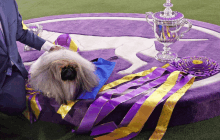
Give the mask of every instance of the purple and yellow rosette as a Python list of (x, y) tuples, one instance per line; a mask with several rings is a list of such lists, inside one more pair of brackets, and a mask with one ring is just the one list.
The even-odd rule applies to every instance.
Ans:
[(176, 62), (172, 62), (171, 65), (175, 67), (176, 67), (177, 70), (182, 71), (186, 73), (188, 73), (197, 77), (204, 77), (211, 76), (217, 74), (220, 70), (220, 68), (217, 62), (211, 59), (204, 56), (195, 56), (191, 57), (187, 57), (183, 58), (180, 60)]

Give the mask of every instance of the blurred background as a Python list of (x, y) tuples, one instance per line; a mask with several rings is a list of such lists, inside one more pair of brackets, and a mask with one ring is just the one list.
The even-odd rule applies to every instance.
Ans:
[[(33, 18), (42, 17), (53, 15), (73, 14), (78, 13), (138, 13), (143, 14), (146, 12), (154, 12), (163, 11), (164, 9), (163, 5), (167, 0), (16, 0), (18, 4), (19, 10), (24, 20)], [(174, 5), (172, 9), (174, 11), (178, 11), (184, 14), (185, 18), (197, 20), (207, 22), (214, 24), (220, 25), (220, 11), (219, 13), (220, 0), (171, 0), (171, 3)]]

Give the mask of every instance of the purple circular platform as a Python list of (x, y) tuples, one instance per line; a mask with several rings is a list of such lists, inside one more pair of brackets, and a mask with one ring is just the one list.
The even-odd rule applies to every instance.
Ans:
[[(64, 33), (108, 37), (117, 37), (124, 36), (148, 38), (154, 38), (152, 28), (145, 20), (145, 14), (104, 13), (95, 13), (93, 14), (77, 14), (53, 16), (32, 19), (24, 21), (25, 24), (49, 20), (65, 18), (99, 17), (111, 17), (112, 19), (87, 19), (77, 20), (61, 21), (41, 24), (44, 30), (62, 33)], [(220, 82), (218, 74), (213, 77), (216, 81), (216, 82), (191, 89), (189, 89), (183, 97), (178, 102), (174, 110), (170, 121), (169, 126), (173, 126), (197, 122), (215, 117), (220, 115), (220, 87), (219, 89)], [(220, 50), (219, 46), (220, 42), (218, 35), (220, 32), (220, 26), (193, 20), (190, 20), (195, 27), (204, 28), (216, 34), (213, 35), (195, 28), (184, 35), (183, 39), (206, 39), (208, 40), (192, 41), (179, 41), (171, 46), (172, 50), (176, 52), (179, 57), (196, 56), (206, 56), (216, 61), (220, 64)], [(134, 102), (141, 98), (143, 96), (138, 96), (120, 105), (104, 119), (101, 123), (113, 121), (118, 125), (122, 119)], [(87, 109), (94, 100), (81, 100), (70, 110), (71, 117), (74, 118), (70, 123), (78, 127)], [(80, 52), (81, 55), (87, 59), (90, 60), (100, 57), (107, 59), (115, 55), (115, 49), (102, 49), (99, 50)], [(117, 73), (119, 71), (130, 67), (131, 63), (119, 57), (119, 59), (113, 60), (117, 64), (112, 74), (107, 83), (111, 82), (124, 76)], [(164, 65), (164, 63), (159, 62), (153, 58), (145, 55), (141, 53), (137, 53), (137, 57), (142, 60), (147, 62), (148, 64), (141, 67), (132, 73), (136, 73), (150, 68), (154, 66), (159, 67)], [(145, 125), (145, 129), (154, 129), (156, 125), (164, 103), (163, 102), (157, 106)], [(39, 117), (40, 120), (47, 121), (51, 121), (57, 123), (61, 123), (64, 121), (58, 116), (51, 113), (45, 104), (43, 107), (44, 109)], [(29, 59), (35, 60), (44, 52), (31, 51), (33, 52), (23, 52), (23, 44), (19, 43), (18, 44), (19, 51), (24, 62), (29, 61)], [(155, 41), (155, 46), (158, 51), (162, 51), (162, 45)], [(124, 18), (133, 18), (137, 20), (113, 19), (115, 17)], [(55, 118), (50, 118), (47, 116), (52, 116)], [(43, 100), (43, 96), (42, 99), (40, 97), (39, 100)]]

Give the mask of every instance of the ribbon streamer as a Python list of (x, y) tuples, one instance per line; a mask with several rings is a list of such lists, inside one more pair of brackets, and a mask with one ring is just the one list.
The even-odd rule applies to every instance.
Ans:
[[(127, 125), (132, 119), (139, 109), (144, 102), (153, 92), (152, 92), (148, 94), (143, 97), (134, 104), (128, 112), (124, 118), (121, 122), (118, 127), (122, 127)], [(180, 86), (181, 85), (177, 84), (169, 91), (171, 92), (168, 92), (158, 104), (159, 104), (166, 99), (172, 94), (176, 92), (179, 88)], [(178, 79), (180, 79), (182, 76), (183, 75), (179, 75)], [(159, 83), (160, 79), (159, 81), (160, 77), (158, 80)]]
[[(112, 123), (109, 124), (109, 123), (102, 124), (98, 126), (94, 127), (91, 131), (93, 132), (90, 135), (92, 136), (99, 135), (107, 133), (109, 133), (120, 127), (122, 127), (122, 125), (119, 125), (117, 126), (114, 122), (115, 126), (113, 129), (113, 123), (112, 125), (113, 121)], [(133, 116), (135, 115), (138, 110), (137, 108), (136, 110), (136, 106), (140, 104), (144, 104), (142, 103), (154, 92), (152, 91), (148, 93), (143, 93), (147, 95), (143, 95), (145, 96), (143, 97), (136, 102), (132, 107), (134, 109), (130, 109), (128, 113), (126, 115), (122, 121), (123, 122), (120, 124), (124, 124), (123, 123), (127, 121), (125, 120), (129, 120), (129, 118), (132, 117), (131, 119), (130, 120), (134, 117), (131, 116), (134, 115)], [(103, 127), (103, 125), (109, 128), (106, 130), (110, 130), (108, 129), (112, 130), (108, 132), (109, 131), (104, 131), (102, 125)], [(136, 112), (134, 112), (135, 110)], [(129, 123), (131, 121), (128, 122)]]
[[(122, 78), (117, 80), (105, 85), (101, 88), (99, 92), (109, 89), (121, 84), (129, 81), (138, 76), (142, 76), (142, 77), (147, 75), (148, 74), (148, 70), (144, 71), (134, 74), (132, 74), (122, 77)], [(167, 65), (166, 63), (163, 67), (162, 65), (162, 68), (166, 68), (170, 66), (168, 62)]]
[[(32, 114), (34, 114), (37, 120), (42, 109), (38, 100), (39, 92), (40, 91), (37, 91), (30, 87), (30, 86), (26, 80), (26, 86), (25, 84), (26, 91), (28, 95), (26, 96), (28, 101), (29, 114), (30, 115), (25, 117), (28, 118), (30, 120), (34, 119), (33, 118)], [(26, 114), (27, 116), (27, 113)]]
[(32, 96), (30, 103), (31, 101), (30, 106), (31, 104), (31, 108), (37, 120), (39, 116), (41, 111), (42, 110), (40, 105), (38, 99), (39, 94), (34, 94), (33, 97)]
[(113, 122), (107, 122), (109, 123), (102, 124), (94, 128), (93, 129), (91, 134), (90, 135), (90, 136), (101, 135), (102, 134), (111, 132), (118, 128), (116, 124), (112, 121)]
[[(118, 126), (118, 128), (120, 127), (127, 126), (132, 119), (135, 115), (141, 106), (144, 102), (153, 92), (151, 91), (150, 90), (149, 94), (146, 95), (139, 100), (135, 103), (134, 104), (127, 113), (124, 118)], [(158, 104), (159, 104), (166, 99), (171, 95), (177, 91), (178, 89), (184, 85), (186, 84), (182, 82), (178, 82), (163, 98)], [(168, 74), (155, 80), (147, 84), (152, 85), (159, 85), (165, 82), (168, 76), (169, 76)], [(98, 131), (102, 131), (98, 129), (92, 129), (92, 133), (94, 134), (95, 133), (100, 134), (100, 132), (95, 132)], [(140, 131), (137, 133), (131, 134), (127, 137), (131, 138), (137, 135)], [(177, 80), (177, 81), (181, 81), (180, 80), (182, 76), (182, 74), (180, 74)], [(108, 107), (107, 109), (103, 107), (102, 109), (103, 111), (107, 111), (108, 113)], [(115, 97), (114, 99), (116, 99)], [(126, 136), (125, 138), (127, 138)], [(106, 107), (106, 104), (105, 105)]]
[[(156, 70), (151, 73), (152, 78), (150, 79), (156, 79), (155, 81), (151, 82), (141, 86), (138, 88), (126, 94), (119, 97), (117, 97), (108, 101), (102, 108), (102, 109), (99, 114), (95, 123), (96, 124), (97, 124), (106, 116), (111, 112), (120, 104), (127, 101), (136, 96), (137, 96), (145, 91), (146, 91), (152, 88), (161, 84), (166, 80), (168, 76), (164, 76), (162, 77), (157, 79), (155, 78), (160, 77), (165, 71), (165, 69), (162, 70), (164, 71), (156, 71), (160, 68), (157, 68)], [(162, 69), (161, 67), (160, 69)]]
[(33, 110), (32, 112), (31, 107), (31, 100), (33, 96), (33, 94), (29, 96), (28, 97), (28, 109), (30, 114), (29, 119), (30, 117), (30, 123), (32, 124), (34, 120)]
[(159, 102), (172, 88), (175, 85), (180, 73), (180, 71), (173, 71), (175, 72), (171, 73), (167, 79), (164, 84), (162, 84), (159, 88), (155, 90), (151, 96), (145, 100), (145, 101), (127, 127), (122, 127), (115, 130), (111, 133), (106, 135), (95, 138), (97, 140), (115, 139), (119, 139), (125, 137), (129, 135), (133, 132), (139, 132), (142, 128), (156, 106)]
[(176, 104), (179, 100), (192, 85), (195, 79), (196, 78), (191, 75), (187, 75), (183, 80), (185, 80), (182, 82), (188, 82), (184, 86), (175, 93), (168, 98), (164, 105), (160, 116), (159, 119), (158, 123), (154, 132), (150, 138), (149, 140), (161, 140), (164, 135), (167, 129), (172, 113)]
[[(89, 107), (78, 128), (77, 133), (83, 133), (88, 132), (92, 129), (93, 125), (99, 114), (99, 113), (106, 102), (111, 99), (112, 94), (117, 93), (121, 93), (128, 89), (130, 87), (135, 86), (129, 83), (127, 83), (115, 89), (105, 93), (93, 102)], [(154, 67), (149, 70), (146, 70), (144, 74), (146, 75), (151, 73), (157, 68), (155, 67)], [(149, 81), (150, 79), (151, 78), (147, 79), (146, 78), (145, 82)], [(134, 82), (137, 83), (139, 82)], [(137, 78), (136, 80), (138, 80)], [(112, 83), (114, 83), (113, 81)]]
[(78, 102), (78, 100), (75, 101), (67, 101), (67, 105), (62, 104), (58, 110), (57, 113), (61, 115), (62, 119), (64, 119), (68, 112), (71, 110), (72, 106), (76, 105), (74, 104)]

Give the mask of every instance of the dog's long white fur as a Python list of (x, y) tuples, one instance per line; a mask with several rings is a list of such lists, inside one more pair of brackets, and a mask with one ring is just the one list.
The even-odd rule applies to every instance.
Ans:
[(62, 49), (58, 51), (46, 52), (37, 59), (37, 61), (36, 61), (31, 65), (30, 69), (30, 73), (33, 72), (38, 69), (39, 65), (48, 65), (48, 64), (53, 62), (54, 61), (58, 60), (63, 59), (73, 60), (80, 64), (82, 66), (88, 69), (95, 71), (95, 65), (81, 56), (76, 52), (74, 52), (70, 50), (64, 49)]
[[(50, 52), (46, 52), (37, 59), (31, 66), (29, 71), (31, 75), (29, 82), (30, 84), (34, 89), (41, 90), (45, 96), (51, 97), (56, 99), (55, 100), (59, 103), (63, 103), (68, 100), (72, 100), (76, 98), (76, 96), (77, 96), (86, 90), (88, 91), (88, 90), (92, 88), (98, 84), (98, 78), (95, 74), (94, 72), (96, 69), (95, 65), (81, 56), (76, 52), (74, 52), (70, 50), (64, 49), (54, 51)], [(65, 65), (69, 64), (73, 66), (72, 62), (74, 62), (74, 65), (77, 65), (77, 75), (75, 80), (71, 81), (62, 81), (61, 76), (61, 71), (59, 67), (62, 62), (58, 60), (65, 60)], [(53, 63), (57, 61), (60, 63)]]

